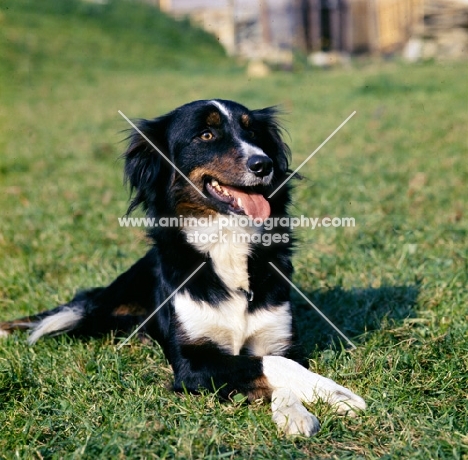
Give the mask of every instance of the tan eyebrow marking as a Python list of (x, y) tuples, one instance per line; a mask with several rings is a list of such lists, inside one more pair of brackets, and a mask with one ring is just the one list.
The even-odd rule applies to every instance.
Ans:
[(243, 114), (241, 117), (241, 124), (246, 128), (248, 128), (250, 124), (251, 121), (249, 115), (247, 114)]
[(206, 120), (206, 122), (209, 126), (213, 126), (211, 125), (217, 126), (221, 125), (221, 119), (220, 114), (216, 111), (212, 111), (208, 116)]

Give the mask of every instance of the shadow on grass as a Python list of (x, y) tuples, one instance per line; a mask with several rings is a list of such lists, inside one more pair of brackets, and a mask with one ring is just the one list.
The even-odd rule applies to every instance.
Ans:
[[(419, 293), (419, 283), (407, 286), (386, 286), (378, 288), (357, 288), (348, 290), (338, 287), (311, 292), (303, 291), (307, 298), (336, 326), (350, 339), (355, 342), (359, 342), (359, 337), (367, 332), (384, 328), (392, 324), (414, 316), (414, 309)], [(315, 350), (337, 346), (342, 341), (345, 348), (349, 346), (343, 338), (302, 298), (293, 291), (292, 298), (296, 311), (296, 322), (299, 339), (308, 356)]]

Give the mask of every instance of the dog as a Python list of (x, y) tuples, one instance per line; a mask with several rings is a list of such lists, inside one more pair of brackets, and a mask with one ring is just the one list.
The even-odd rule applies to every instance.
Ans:
[[(157, 220), (168, 219), (178, 225), (155, 225), (147, 231), (152, 244), (147, 254), (108, 286), (80, 292), (69, 302), (39, 314), (0, 324), (0, 334), (5, 336), (15, 330), (28, 330), (31, 345), (43, 336), (64, 333), (93, 336), (115, 330), (127, 332), (144, 323), (143, 331), (159, 343), (174, 372), (174, 391), (198, 393), (202, 390), (215, 391), (224, 399), (240, 392), (251, 401), (261, 398), (271, 401), (273, 420), (286, 434), (311, 436), (319, 430), (319, 421), (303, 405), (322, 400), (332, 405), (337, 413), (354, 416), (367, 406), (362, 398), (331, 380), (309, 371), (297, 343), (289, 282), (293, 272), (291, 258), (294, 244), (289, 229), (278, 225), (279, 218), (285, 217), (290, 200), (289, 169), (290, 151), (283, 139), (276, 108), (252, 110), (232, 101), (216, 99), (191, 102), (155, 119), (139, 121), (129, 136), (125, 159), (124, 175), (131, 189), (131, 200), (127, 214), (141, 206), (149, 217)], [(265, 226), (266, 221), (277, 224)]]

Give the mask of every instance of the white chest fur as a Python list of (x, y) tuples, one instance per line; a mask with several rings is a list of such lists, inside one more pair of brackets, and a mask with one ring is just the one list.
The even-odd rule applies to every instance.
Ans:
[(250, 314), (247, 310), (247, 300), (245, 295), (241, 293), (234, 293), (232, 298), (215, 306), (211, 306), (205, 302), (196, 302), (186, 292), (175, 296), (174, 304), (177, 317), (184, 331), (191, 341), (204, 340), (209, 340), (215, 343), (230, 354), (237, 355), (243, 347), (247, 348), (251, 354), (256, 356), (275, 355), (280, 355), (284, 353), (290, 344), (291, 332), (291, 320), (288, 302), (269, 310), (263, 309)]
[(251, 235), (260, 230), (254, 227), (244, 227), (237, 225), (220, 225), (218, 219), (223, 216), (217, 216), (214, 220), (212, 225), (206, 226), (187, 226), (183, 228), (189, 243), (202, 253), (207, 254), (211, 257), (215, 271), (220, 278), (230, 290), (235, 291), (242, 289), (248, 292), (249, 288), (248, 265), (248, 258), (250, 251), (250, 239)]
[[(254, 227), (244, 227), (237, 225), (219, 225), (219, 220), (215, 219), (212, 226), (186, 226), (184, 229), (187, 239), (197, 250), (210, 256), (216, 273), (230, 291), (230, 299), (215, 305), (194, 301), (188, 293), (177, 294), (174, 300), (176, 315), (184, 331), (191, 341), (210, 340), (230, 354), (237, 355), (244, 346), (254, 356), (282, 355), (290, 345), (291, 333), (291, 320), (289, 303), (273, 306), (274, 308), (258, 310), (254, 313), (248, 313), (248, 303), (245, 293), (249, 291), (248, 260), (250, 249), (249, 237), (261, 229)], [(244, 293), (238, 289), (244, 289)]]

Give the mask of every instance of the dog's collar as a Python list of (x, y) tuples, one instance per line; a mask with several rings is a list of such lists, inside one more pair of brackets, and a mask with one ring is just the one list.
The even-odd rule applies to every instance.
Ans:
[(250, 290), (251, 291), (248, 291), (242, 288), (238, 288), (238, 290), (242, 292), (246, 295), (248, 302), (252, 302), (254, 298), (254, 292)]

